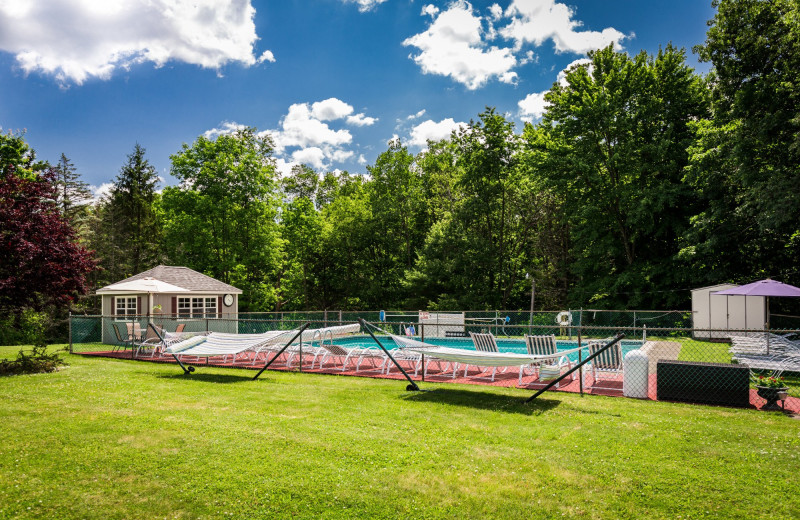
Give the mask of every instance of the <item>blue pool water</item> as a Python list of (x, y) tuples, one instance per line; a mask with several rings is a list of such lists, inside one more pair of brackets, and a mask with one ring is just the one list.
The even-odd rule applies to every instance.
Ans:
[[(426, 338), (425, 343), (468, 350), (475, 350), (472, 341), (467, 338)], [(335, 340), (336, 344), (351, 348), (358, 347), (364, 348), (377, 346), (370, 336), (353, 336)], [(507, 339), (497, 338), (496, 341), (501, 352), (509, 352), (522, 354), (526, 353), (525, 341), (521, 339)], [(629, 351), (641, 348), (642, 342), (638, 340), (622, 340), (621, 344), (623, 356)], [(556, 340), (558, 351), (574, 349), (578, 347), (578, 340)], [(396, 343), (386, 336), (376, 336), (382, 345), (389, 351), (397, 348)], [(568, 355), (572, 361), (577, 361), (578, 352)], [(584, 347), (582, 353), (584, 359), (588, 354), (588, 348)]]

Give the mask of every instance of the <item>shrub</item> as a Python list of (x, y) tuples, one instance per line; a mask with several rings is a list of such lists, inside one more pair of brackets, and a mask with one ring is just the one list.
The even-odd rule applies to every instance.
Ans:
[(21, 313), (18, 323), (13, 315), (0, 317), (0, 345), (25, 345), (29, 344), (38, 345), (43, 344), (48, 331), (51, 326), (51, 321), (47, 313), (41, 312), (37, 312), (31, 309), (26, 309)]
[(10, 360), (6, 359), (0, 360), (0, 376), (4, 376), (37, 373), (47, 373), (55, 371), (59, 366), (66, 365), (57, 352), (48, 353), (46, 345), (36, 345), (30, 351), (20, 350), (15, 360)]

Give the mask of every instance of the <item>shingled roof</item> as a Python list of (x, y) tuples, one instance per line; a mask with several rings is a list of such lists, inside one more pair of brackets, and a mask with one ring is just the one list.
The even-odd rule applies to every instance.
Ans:
[(202, 292), (225, 293), (241, 294), (242, 290), (201, 273), (186, 267), (176, 266), (168, 266), (161, 265), (115, 283), (127, 282), (150, 277), (185, 289), (194, 292)]

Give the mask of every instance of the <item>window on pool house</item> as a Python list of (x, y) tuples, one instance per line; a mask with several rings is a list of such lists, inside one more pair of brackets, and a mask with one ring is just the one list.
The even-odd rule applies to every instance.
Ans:
[(179, 297), (177, 302), (178, 304), (178, 313), (179, 317), (188, 318), (212, 318), (216, 317), (217, 309), (217, 297)]
[(137, 297), (116, 297), (115, 304), (115, 313), (117, 321), (123, 321), (130, 317), (136, 316), (137, 312)]

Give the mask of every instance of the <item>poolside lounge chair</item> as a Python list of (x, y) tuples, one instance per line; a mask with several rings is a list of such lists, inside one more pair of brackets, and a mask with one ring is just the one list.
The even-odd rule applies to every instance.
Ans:
[(739, 355), (775, 355), (785, 353), (800, 352), (800, 341), (794, 341), (785, 336), (771, 333), (767, 334), (758, 333), (753, 336), (731, 336), (731, 346), (729, 349), (730, 353), (735, 357)]
[(153, 323), (148, 323), (144, 336), (140, 341), (133, 340), (134, 352), (134, 357), (138, 357), (141, 352), (149, 350), (151, 353), (151, 357), (154, 357), (157, 350), (163, 350), (164, 339), (164, 335), (159, 332)]
[[(356, 372), (358, 372), (363, 361), (370, 360), (373, 368), (383, 370), (387, 358), (381, 349), (374, 347), (368, 347), (364, 348), (360, 347), (350, 348), (330, 343), (323, 342), (320, 347), (325, 351), (320, 360), (318, 368), (322, 369), (328, 359), (333, 362), (335, 368), (339, 369), (344, 372), (348, 368), (348, 364), (352, 362), (355, 366)], [(336, 362), (337, 358), (342, 366), (337, 366)]]
[[(458, 363), (446, 361), (429, 355), (426, 357), (416, 349), (421, 345), (429, 345), (410, 338), (393, 335), (390, 336), (399, 348), (393, 351), (392, 355), (398, 363), (404, 361), (409, 363), (414, 370), (414, 375), (417, 376), (421, 367), (426, 378), (428, 375), (428, 370), (431, 363), (436, 364), (440, 373), (449, 372), (452, 370), (452, 377), (455, 378), (458, 367)], [(392, 365), (387, 357), (385, 361), (386, 368), (385, 373), (389, 375)]]
[(170, 333), (163, 328), (152, 323), (148, 323), (144, 339), (140, 342), (134, 342), (137, 357), (142, 350), (150, 351), (151, 357), (155, 359), (156, 355), (164, 356), (164, 352), (167, 347), (188, 338), (188, 337), (197, 335), (197, 333), (183, 333), (186, 324), (179, 324), (174, 332)]
[[(592, 361), (591, 366), (591, 370), (593, 381), (589, 389), (621, 390), (620, 386), (600, 386), (603, 381), (600, 376), (612, 376), (604, 381), (607, 383), (613, 381), (621, 383), (621, 377), (623, 370), (623, 358), (620, 344), (616, 343)], [(607, 341), (593, 341), (588, 343), (589, 355), (593, 355), (606, 345)]]
[(744, 354), (738, 355), (733, 358), (737, 363), (746, 366), (752, 370), (767, 371), (771, 371), (775, 374), (780, 374), (784, 372), (796, 372), (800, 373), (800, 353), (793, 352), (786, 354), (766, 355)]
[(259, 356), (263, 356), (265, 363), (271, 353), (277, 354), (281, 350), (283, 350), (281, 355), (285, 356), (286, 366), (290, 367), (293, 361), (302, 355), (305, 359), (312, 358), (311, 369), (318, 359), (322, 360), (330, 352), (322, 347), (326, 341), (332, 344), (335, 339), (349, 336), (360, 332), (360, 324), (344, 325), (305, 330), (301, 336), (287, 348), (283, 349), (283, 343), (288, 339), (289, 335), (277, 337), (254, 350), (252, 361), (254, 365)]
[(144, 339), (142, 330), (141, 325), (138, 321), (136, 322), (126, 322), (128, 341), (133, 342), (141, 341)]
[(132, 343), (129, 335), (122, 333), (118, 327), (122, 324), (116, 323), (112, 323), (112, 329), (115, 334), (117, 342), (112, 348), (112, 352), (119, 351), (117, 350), (131, 348)]
[[(494, 335), (491, 333), (469, 333), (476, 351), (480, 352), (499, 353), (499, 350)], [(492, 369), (491, 381), (494, 381), (495, 376), (497, 369), (496, 365)], [(470, 365), (465, 365), (464, 375), (466, 378), (468, 369)], [(502, 373), (506, 371), (508, 367), (503, 367)], [(476, 367), (480, 369), (482, 367)]]
[[(542, 380), (542, 368), (543, 366), (554, 375), (560, 374), (563, 368), (571, 369), (573, 364), (569, 357), (563, 354), (559, 357), (555, 357), (558, 353), (555, 335), (525, 335), (526, 346), (528, 354), (539, 356), (555, 356), (542, 361), (532, 364), (527, 367), (533, 373), (534, 369), (539, 371), (539, 380)], [(523, 374), (526, 367), (520, 367), (519, 383), (521, 386)], [(575, 375), (573, 372), (570, 379), (575, 380)], [(560, 384), (556, 384), (557, 389)]]

